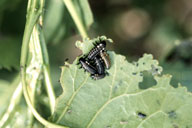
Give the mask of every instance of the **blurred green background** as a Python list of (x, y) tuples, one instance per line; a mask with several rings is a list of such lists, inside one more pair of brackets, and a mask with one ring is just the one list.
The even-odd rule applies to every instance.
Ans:
[[(113, 50), (119, 54), (125, 55), (129, 61), (135, 61), (145, 53), (152, 53), (155, 59), (159, 60), (160, 64), (164, 69), (163, 73), (168, 73), (174, 75), (171, 84), (177, 86), (178, 82), (188, 87), (188, 90), (192, 91), (192, 66), (191, 68), (192, 60), (192, 43), (191, 39), (192, 33), (192, 0), (89, 0), (90, 6), (94, 16), (94, 23), (90, 28), (89, 32), (90, 39), (101, 35), (105, 35), (109, 38), (113, 39), (114, 43), (107, 46), (109, 50)], [(60, 68), (64, 63), (65, 59), (69, 57), (69, 62), (73, 62), (76, 57), (82, 53), (75, 46), (75, 40), (82, 40), (67, 10), (64, 5), (62, 0), (47, 0), (45, 8), (44, 31), (47, 44), (51, 67), (51, 73), (54, 87), (55, 87), (57, 96), (61, 91), (58, 80), (60, 76)], [(26, 0), (0, 0), (0, 79), (12, 81), (19, 71), (19, 65), (21, 45), (25, 22), (27, 2)], [(150, 74), (146, 74), (144, 78), (145, 88), (153, 82)]]

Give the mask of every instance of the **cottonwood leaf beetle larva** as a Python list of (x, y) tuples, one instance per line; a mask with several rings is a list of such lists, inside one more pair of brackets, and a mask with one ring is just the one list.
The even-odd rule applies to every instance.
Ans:
[(87, 56), (88, 60), (93, 60), (101, 51), (105, 50), (106, 46), (106, 42), (105, 41), (101, 41), (103, 42), (96, 43), (94, 48), (91, 50)]
[(100, 51), (100, 55), (104, 63), (106, 68), (109, 69), (111, 65), (111, 63), (108, 53), (105, 51), (101, 52)]
[(98, 74), (105, 74), (105, 71), (103, 63), (101, 59), (102, 58), (100, 58), (96, 56), (94, 60), (95, 60), (96, 67)]
[(91, 74), (96, 74), (97, 72), (96, 68), (94, 67), (87, 61), (82, 57), (79, 59), (79, 63), (77, 63), (81, 65), (80, 69), (81, 68), (83, 68), (83, 69)]

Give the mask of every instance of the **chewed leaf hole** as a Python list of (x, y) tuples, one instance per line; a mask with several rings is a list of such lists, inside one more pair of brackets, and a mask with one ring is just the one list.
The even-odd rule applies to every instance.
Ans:
[(51, 121), (58, 124), (73, 128), (125, 128), (145, 127), (150, 128), (163, 127), (166, 123), (166, 127), (173, 127), (173, 124), (180, 127), (183, 126), (186, 128), (191, 128), (192, 113), (191, 108), (192, 95), (183, 87), (174, 88), (170, 85), (171, 75), (161, 75), (159, 74), (162, 70), (157, 61), (153, 59), (152, 55), (145, 55), (133, 64), (126, 61), (124, 56), (118, 55), (110, 51), (108, 53), (111, 60), (111, 67), (108, 71), (110, 75), (101, 80), (92, 80), (87, 73), (77, 67), (77, 60), (67, 68), (63, 65), (61, 76), (61, 84), (63, 92), (57, 99), (54, 112), (50, 120)]
[(143, 82), (139, 83), (139, 88), (142, 89), (146, 89), (151, 87), (155, 85), (156, 85), (156, 81), (154, 80), (153, 76), (150, 72), (146, 71), (145, 70), (142, 74), (143, 78)]
[(139, 118), (143, 119), (147, 117), (147, 115), (141, 112), (138, 112), (137, 114)]

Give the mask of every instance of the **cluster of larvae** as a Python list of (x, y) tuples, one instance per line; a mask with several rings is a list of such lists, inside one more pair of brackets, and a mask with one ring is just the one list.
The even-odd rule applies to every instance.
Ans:
[(78, 64), (80, 64), (83, 69), (91, 74), (91, 77), (95, 80), (101, 79), (105, 77), (107, 75), (105, 74), (109, 74), (105, 71), (105, 69), (109, 69), (110, 67), (110, 59), (106, 49), (106, 43), (105, 41), (101, 41), (99, 42), (98, 42), (94, 44), (94, 48), (90, 50), (90, 52), (86, 55), (80, 58)]

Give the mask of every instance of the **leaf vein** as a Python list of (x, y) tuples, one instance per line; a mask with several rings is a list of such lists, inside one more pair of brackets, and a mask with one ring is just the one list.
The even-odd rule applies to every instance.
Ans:
[(141, 122), (137, 127), (138, 128), (140, 128), (142, 125), (144, 123), (152, 117), (159, 113), (163, 113), (164, 115), (168, 115), (166, 113), (161, 110), (159, 110), (153, 113), (145, 119), (142, 121)]
[(116, 65), (116, 61), (114, 61), (114, 73), (111, 86), (109, 97), (109, 99), (111, 99), (112, 91), (113, 88), (116, 75), (117, 66)]
[(97, 117), (108, 104), (115, 100), (124, 96), (129, 96), (127, 97), (132, 96), (144, 93), (145, 92), (151, 90), (149, 91), (154, 91), (159, 89), (157, 88), (149, 88), (151, 89), (142, 90), (138, 92), (134, 93), (124, 94), (120, 95), (109, 100), (104, 104), (103, 104), (99, 110), (98, 110), (90, 121), (87, 126), (87, 128), (91, 128), (90, 127), (94, 121)]
[(84, 81), (79, 87), (73, 94), (69, 100), (68, 101), (66, 106), (64, 110), (56, 122), (57, 124), (65, 114), (72, 102), (74, 98), (84, 84), (86, 83), (89, 76), (88, 74)]

